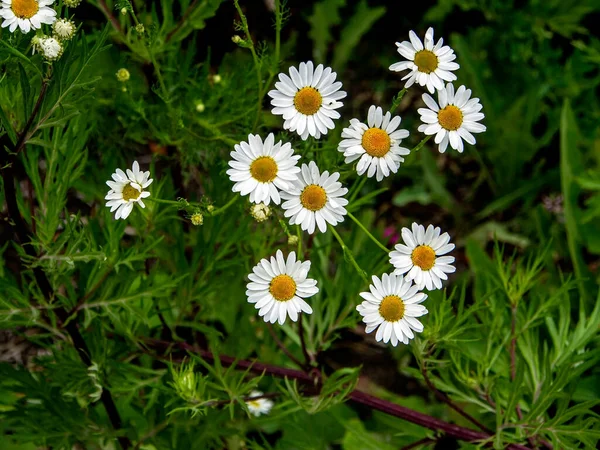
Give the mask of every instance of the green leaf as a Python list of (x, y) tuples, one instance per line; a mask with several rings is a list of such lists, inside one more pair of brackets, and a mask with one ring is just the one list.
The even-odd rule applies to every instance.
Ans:
[(359, 43), (362, 36), (369, 31), (376, 21), (383, 16), (386, 10), (383, 6), (374, 8), (370, 8), (365, 0), (362, 0), (357, 6), (354, 14), (350, 19), (342, 31), (339, 42), (335, 49), (333, 59), (332, 66), (334, 70), (341, 72), (345, 67), (355, 46)]
[(340, 24), (341, 20), (338, 10), (346, 4), (346, 0), (325, 0), (315, 4), (312, 15), (308, 19), (310, 25), (309, 36), (313, 42), (313, 57), (316, 63), (326, 63), (327, 46), (332, 39), (331, 28)]

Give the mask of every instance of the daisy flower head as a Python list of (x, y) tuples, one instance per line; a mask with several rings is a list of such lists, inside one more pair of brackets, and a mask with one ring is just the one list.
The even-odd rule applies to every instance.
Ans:
[(444, 81), (453, 81), (457, 79), (456, 75), (451, 72), (461, 67), (454, 61), (456, 57), (453, 50), (448, 46), (444, 46), (441, 38), (434, 45), (434, 31), (431, 27), (426, 31), (424, 42), (421, 41), (414, 31), (409, 32), (410, 41), (396, 42), (397, 50), (407, 61), (403, 61), (392, 64), (388, 69), (398, 72), (406, 70), (411, 70), (402, 80), (407, 80), (405, 84), (405, 88), (412, 86), (415, 82), (422, 86), (426, 86), (430, 93), (434, 93), (437, 88), (439, 90), (444, 88)]
[(314, 233), (316, 226), (322, 233), (326, 231), (328, 223), (334, 226), (344, 220), (343, 216), (347, 214), (345, 207), (349, 201), (342, 197), (349, 191), (338, 181), (340, 174), (336, 172), (330, 175), (328, 171), (320, 172), (315, 162), (311, 161), (309, 165), (303, 164), (301, 172), (294, 183), (287, 189), (281, 192), (281, 196), (285, 201), (282, 205), (285, 217), (290, 217), (290, 225), (299, 224), (302, 230)]
[(414, 332), (423, 332), (423, 325), (417, 318), (429, 313), (421, 303), (428, 297), (418, 287), (401, 275), (383, 274), (380, 280), (376, 275), (372, 277), (373, 284), (369, 286), (370, 292), (363, 292), (359, 294), (364, 300), (356, 309), (361, 314), (363, 321), (366, 325), (366, 334), (377, 330), (375, 338), (378, 343), (383, 340), (384, 344), (390, 342), (394, 347), (400, 342), (408, 344), (410, 339), (414, 338)]
[(295, 180), (300, 170), (296, 165), (301, 156), (294, 154), (290, 143), (274, 142), (274, 136), (271, 132), (263, 142), (261, 136), (249, 134), (247, 142), (243, 141), (234, 146), (235, 151), (230, 153), (232, 160), (228, 163), (231, 168), (226, 172), (234, 183), (233, 192), (239, 192), (243, 196), (250, 194), (249, 198), (252, 203), (263, 203), (268, 206), (271, 200), (276, 204), (280, 204), (281, 200), (278, 189), (285, 189)]
[(402, 119), (398, 116), (392, 117), (389, 111), (384, 116), (382, 108), (373, 105), (369, 108), (366, 125), (357, 119), (351, 119), (349, 128), (344, 128), (342, 132), (342, 139), (337, 150), (344, 153), (346, 163), (351, 163), (358, 159), (359, 161), (356, 168), (358, 174), (362, 175), (366, 172), (369, 178), (376, 174), (377, 181), (381, 181), (392, 173), (396, 173), (400, 165), (404, 160), (403, 155), (408, 155), (411, 151), (399, 145), (402, 139), (408, 137), (409, 131), (398, 128)]
[(435, 135), (434, 142), (439, 145), (439, 153), (445, 153), (449, 143), (451, 147), (461, 153), (464, 149), (463, 140), (472, 145), (477, 143), (472, 133), (480, 133), (485, 131), (487, 127), (477, 122), (485, 118), (484, 114), (480, 112), (482, 108), (478, 98), (471, 98), (471, 90), (461, 86), (455, 92), (453, 84), (448, 83), (446, 87), (438, 91), (438, 103), (428, 94), (423, 94), (423, 100), (428, 107), (418, 109), (423, 124), (417, 129), (427, 135)]
[(115, 173), (112, 174), (112, 180), (106, 181), (107, 185), (111, 188), (105, 198), (107, 201), (106, 206), (111, 208), (110, 213), (116, 210), (115, 219), (126, 219), (131, 212), (135, 203), (138, 203), (143, 209), (145, 205), (142, 199), (150, 196), (150, 192), (145, 190), (154, 180), (149, 178), (150, 172), (148, 171), (144, 172), (140, 171), (138, 161), (133, 161), (132, 170), (127, 169), (126, 173), (117, 168)]
[(312, 61), (300, 63), (299, 68), (290, 67), (289, 72), (290, 76), (283, 73), (279, 74), (279, 82), (274, 83), (276, 89), (268, 92), (273, 106), (272, 113), (276, 115), (282, 115), (284, 120), (283, 128), (298, 133), (304, 141), (309, 135), (319, 139), (323, 135), (327, 134), (328, 130), (335, 128), (333, 120), (340, 118), (340, 114), (335, 110), (344, 105), (340, 100), (346, 97), (346, 92), (340, 90), (343, 83), (335, 80), (337, 75), (330, 67), (325, 68), (321, 63), (314, 69)]
[(263, 318), (265, 322), (284, 324), (288, 315), (293, 322), (297, 321), (299, 313), (304, 312), (308, 314), (312, 314), (312, 309), (304, 299), (313, 296), (319, 291), (316, 280), (307, 278), (311, 265), (310, 261), (301, 262), (296, 260), (296, 254), (292, 251), (285, 260), (282, 251), (278, 250), (275, 257), (271, 256), (270, 260), (264, 258), (253, 268), (253, 272), (248, 276), (251, 281), (247, 285), (248, 302), (255, 304), (255, 308), (259, 310), (259, 316)]
[(267, 398), (256, 398), (261, 396), (264, 394), (260, 391), (255, 391), (257, 390), (251, 392), (249, 398), (245, 402), (248, 409), (251, 414), (257, 417), (261, 415), (268, 415), (274, 405), (273, 401)]
[(394, 250), (390, 252), (390, 262), (396, 269), (395, 274), (406, 274), (406, 278), (415, 282), (419, 289), (427, 288), (429, 290), (442, 289), (442, 280), (448, 280), (447, 273), (455, 272), (454, 262), (455, 258), (451, 256), (444, 256), (455, 248), (454, 244), (449, 243), (450, 237), (447, 232), (440, 235), (441, 229), (430, 225), (426, 228), (422, 225), (413, 222), (412, 231), (405, 227), (401, 232), (404, 244), (397, 244)]
[(2, 28), (8, 27), (11, 33), (15, 31), (18, 26), (23, 34), (25, 34), (32, 30), (40, 29), (42, 24), (52, 24), (56, 19), (57, 12), (48, 5), (54, 4), (54, 0), (1, 0), (1, 4), (0, 15), (4, 20), (1, 25)]
[(64, 48), (60, 41), (53, 37), (45, 37), (40, 39), (37, 45), (40, 52), (46, 60), (50, 61), (54, 61), (58, 59), (62, 56)]

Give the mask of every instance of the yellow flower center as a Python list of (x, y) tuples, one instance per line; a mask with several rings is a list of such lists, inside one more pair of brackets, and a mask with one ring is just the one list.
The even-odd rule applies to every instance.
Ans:
[(300, 196), (300, 201), (303, 207), (311, 211), (317, 211), (323, 208), (327, 201), (327, 197), (325, 189), (318, 185), (312, 184), (305, 187)]
[(313, 115), (318, 111), (322, 104), (322, 97), (318, 90), (312, 87), (304, 87), (295, 94), (294, 101), (295, 108), (301, 113), (307, 115)]
[(436, 256), (434, 250), (430, 246), (426, 245), (420, 245), (413, 250), (411, 256), (412, 263), (416, 266), (420, 267), (423, 270), (430, 270), (434, 265)]
[(134, 200), (138, 198), (140, 196), (141, 192), (130, 184), (129, 184), (123, 188), (122, 194), (123, 198), (125, 201)]
[(292, 277), (288, 275), (283, 274), (275, 277), (272, 280), (269, 287), (269, 291), (274, 298), (278, 301), (282, 302), (291, 300), (294, 296), (296, 291), (296, 284)]
[(435, 71), (438, 66), (438, 59), (436, 55), (432, 51), (428, 50), (420, 50), (415, 55), (414, 62), (420, 72), (428, 74)]
[(395, 295), (389, 295), (384, 297), (379, 307), (379, 312), (381, 316), (385, 321), (390, 322), (395, 322), (403, 318), (405, 310), (404, 303), (401, 298)]
[(259, 400), (251, 400), (247, 402), (248, 405), (256, 409), (259, 409), (261, 405), (260, 404)]
[(12, 0), (11, 8), (13, 12), (18, 18), (23, 19), (28, 19), (34, 16), (38, 12), (39, 8), (38, 1), (34, 0)]
[(250, 167), (250, 171), (253, 178), (260, 182), (266, 183), (271, 182), (276, 178), (278, 172), (278, 168), (277, 164), (274, 159), (269, 156), (262, 156), (253, 161)]
[(379, 128), (370, 128), (364, 132), (362, 139), (362, 146), (369, 155), (375, 157), (383, 157), (389, 152), (391, 145), (391, 140), (387, 132)]
[(450, 131), (457, 130), (461, 125), (463, 121), (463, 115), (461, 110), (457, 106), (453, 105), (449, 105), (442, 109), (438, 113), (438, 120), (441, 126), (445, 129)]

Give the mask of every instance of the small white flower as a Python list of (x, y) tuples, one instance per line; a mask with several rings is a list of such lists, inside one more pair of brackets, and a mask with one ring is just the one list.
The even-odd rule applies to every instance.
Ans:
[(407, 70), (411, 71), (401, 79), (406, 80), (405, 89), (411, 86), (416, 82), (422, 86), (426, 86), (430, 93), (444, 88), (444, 82), (441, 80), (452, 81), (458, 79), (451, 71), (457, 70), (460, 66), (454, 62), (456, 56), (453, 50), (448, 46), (443, 46), (443, 39), (440, 39), (434, 46), (434, 32), (433, 28), (429, 28), (425, 35), (424, 45), (412, 29), (409, 33), (410, 41), (396, 42), (397, 49), (398, 53), (408, 60), (392, 64), (389, 69), (396, 72)]
[(267, 398), (260, 398), (252, 399), (255, 397), (259, 397), (264, 394), (260, 391), (252, 391), (248, 399), (246, 399), (246, 404), (250, 413), (257, 417), (261, 415), (268, 415), (274, 405), (273, 401)]
[(18, 26), (22, 33), (27, 33), (32, 30), (40, 29), (42, 24), (52, 24), (56, 19), (56, 11), (48, 6), (54, 3), (54, 0), (1, 0), (0, 16), (4, 19), (1, 26), (2, 28), (9, 27), (9, 30), (12, 34)]
[(390, 342), (394, 347), (400, 342), (406, 344), (415, 337), (413, 331), (423, 332), (423, 325), (417, 318), (429, 313), (421, 303), (428, 297), (425, 293), (419, 292), (419, 288), (410, 281), (394, 274), (383, 274), (381, 280), (376, 276), (372, 277), (373, 284), (369, 286), (370, 292), (363, 292), (359, 294), (365, 301), (358, 305), (356, 309), (361, 315), (366, 326), (366, 334), (377, 330), (375, 338), (378, 343), (383, 340), (384, 344)]
[(144, 191), (154, 180), (149, 178), (150, 171), (140, 172), (138, 161), (133, 161), (132, 170), (127, 169), (127, 174), (118, 168), (112, 175), (113, 182), (110, 180), (105, 183), (111, 188), (105, 198), (107, 201), (106, 206), (111, 208), (110, 213), (116, 210), (115, 219), (126, 219), (132, 211), (134, 203), (138, 203), (143, 209), (145, 205), (142, 199), (150, 196), (150, 191)]
[(311, 234), (315, 232), (315, 225), (322, 233), (326, 231), (328, 222), (333, 226), (343, 221), (347, 212), (345, 208), (349, 201), (342, 197), (349, 191), (338, 181), (340, 174), (336, 172), (330, 175), (327, 170), (321, 174), (315, 162), (311, 161), (308, 166), (303, 163), (301, 172), (290, 187), (281, 192), (281, 196), (285, 201), (282, 205), (285, 217), (290, 217), (290, 225), (299, 224), (301, 228)]
[(356, 119), (351, 119), (349, 128), (343, 128), (342, 139), (337, 149), (344, 154), (346, 163), (351, 163), (360, 158), (356, 168), (358, 174), (363, 175), (366, 171), (369, 178), (376, 174), (377, 181), (381, 181), (392, 173), (396, 173), (400, 165), (404, 160), (403, 155), (408, 155), (411, 150), (399, 146), (401, 140), (409, 136), (409, 132), (403, 129), (397, 130), (402, 119), (398, 116), (392, 117), (389, 111), (384, 116), (382, 108), (372, 105), (368, 110), (367, 125)]
[(301, 262), (296, 260), (296, 254), (292, 251), (285, 261), (282, 252), (278, 250), (275, 257), (271, 256), (270, 261), (263, 258), (253, 269), (253, 273), (248, 275), (251, 282), (247, 284), (247, 290), (248, 302), (255, 304), (255, 308), (259, 310), (259, 316), (263, 318), (265, 322), (284, 324), (288, 314), (292, 321), (297, 321), (300, 311), (311, 315), (312, 309), (304, 299), (314, 295), (320, 290), (316, 287), (317, 281), (307, 277), (311, 265), (310, 261)]
[(53, 27), (54, 36), (58, 39), (63, 40), (70, 40), (74, 35), (76, 30), (76, 26), (72, 20), (64, 19), (59, 19), (54, 22)]
[(485, 131), (486, 127), (478, 122), (485, 117), (483, 113), (479, 112), (482, 108), (478, 98), (471, 99), (471, 90), (461, 85), (455, 93), (453, 84), (448, 83), (447, 87), (438, 91), (438, 98), (439, 106), (432, 97), (427, 94), (423, 94), (423, 100), (428, 108), (418, 108), (423, 124), (417, 129), (427, 135), (435, 135), (434, 143), (439, 144), (439, 153), (445, 153), (449, 142), (451, 147), (461, 153), (464, 149), (463, 140), (472, 145), (477, 143), (472, 133), (480, 133)]
[(50, 61), (54, 61), (61, 57), (63, 52), (63, 47), (61, 43), (56, 39), (52, 37), (42, 38), (39, 41), (38, 47), (44, 58)]
[(429, 290), (442, 289), (442, 280), (448, 280), (447, 273), (455, 272), (454, 262), (455, 258), (451, 256), (444, 256), (455, 248), (454, 244), (449, 244), (450, 238), (448, 233), (440, 234), (442, 229), (429, 225), (426, 231), (424, 226), (413, 222), (412, 231), (405, 227), (401, 232), (405, 245), (397, 244), (394, 251), (390, 251), (390, 262), (396, 269), (394, 274), (403, 274), (407, 273), (406, 278), (414, 281), (420, 290), (425, 287)]
[(233, 192), (239, 192), (243, 196), (250, 194), (250, 201), (254, 203), (264, 202), (267, 206), (272, 201), (276, 204), (281, 204), (279, 189), (286, 189), (296, 178), (300, 170), (296, 165), (301, 156), (294, 154), (290, 143), (274, 142), (274, 136), (271, 132), (263, 142), (259, 135), (248, 135), (248, 142), (243, 141), (234, 146), (235, 150), (230, 154), (233, 159), (228, 163), (231, 168), (226, 173), (234, 183)]
[(346, 97), (346, 92), (340, 90), (342, 82), (334, 82), (337, 74), (330, 68), (324, 68), (321, 63), (313, 71), (313, 63), (310, 61), (306, 63), (300, 63), (299, 70), (294, 67), (289, 68), (290, 77), (283, 73), (279, 74), (279, 82), (274, 83), (276, 89), (268, 92), (273, 106), (272, 113), (276, 115), (282, 115), (284, 120), (283, 128), (298, 133), (304, 141), (310, 135), (318, 139), (327, 133), (329, 129), (334, 129), (335, 125), (332, 119), (338, 119), (341, 115), (335, 110), (344, 105), (340, 100)]

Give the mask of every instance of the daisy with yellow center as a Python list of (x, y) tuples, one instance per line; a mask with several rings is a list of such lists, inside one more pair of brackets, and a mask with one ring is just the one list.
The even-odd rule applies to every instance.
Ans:
[(390, 342), (394, 347), (400, 342), (408, 344), (410, 339), (414, 338), (414, 332), (423, 332), (423, 325), (417, 318), (428, 313), (427, 309), (421, 304), (427, 297), (416, 285), (402, 276), (384, 274), (380, 280), (376, 275), (372, 277), (373, 284), (369, 286), (370, 292), (363, 292), (359, 294), (365, 301), (356, 307), (366, 325), (365, 332), (370, 333), (376, 330), (376, 341)]
[(471, 90), (461, 86), (455, 92), (453, 84), (448, 83), (446, 87), (438, 91), (438, 104), (429, 94), (423, 94), (423, 100), (428, 107), (418, 109), (423, 124), (417, 129), (427, 135), (435, 135), (435, 143), (439, 145), (439, 152), (444, 153), (449, 145), (462, 154), (464, 149), (463, 140), (472, 145), (477, 143), (472, 133), (480, 133), (485, 131), (486, 127), (478, 122), (484, 118), (484, 114), (480, 112), (482, 108), (478, 98), (471, 98)]
[(233, 192), (240, 192), (241, 196), (249, 195), (252, 203), (263, 203), (268, 206), (271, 200), (276, 204), (280, 204), (281, 200), (278, 189), (287, 189), (296, 178), (301, 169), (296, 165), (301, 156), (295, 155), (290, 143), (274, 142), (274, 136), (271, 132), (263, 142), (259, 135), (248, 135), (248, 142), (242, 142), (234, 146), (235, 150), (230, 153), (232, 160), (228, 163), (231, 168), (226, 172), (234, 183)]
[(276, 115), (282, 115), (284, 120), (284, 129), (297, 132), (304, 141), (309, 135), (318, 139), (323, 135), (327, 134), (328, 130), (336, 128), (332, 119), (338, 119), (341, 115), (335, 110), (344, 105), (339, 100), (346, 98), (346, 92), (340, 90), (342, 86), (341, 82), (335, 82), (336, 74), (331, 68), (324, 68), (321, 63), (314, 69), (313, 63), (310, 61), (306, 63), (300, 63), (299, 68), (290, 67), (289, 72), (290, 76), (283, 73), (279, 74), (279, 82), (274, 83), (276, 89), (268, 92), (273, 106), (272, 113)]
[(382, 108), (372, 105), (368, 110), (367, 125), (356, 119), (351, 119), (349, 128), (343, 128), (342, 139), (337, 150), (344, 153), (346, 163), (351, 163), (359, 159), (356, 169), (358, 174), (362, 175), (366, 172), (369, 178), (376, 174), (377, 181), (381, 181), (392, 173), (396, 173), (400, 165), (404, 160), (403, 155), (408, 155), (411, 151), (399, 145), (403, 139), (409, 136), (409, 131), (398, 128), (402, 119), (398, 116), (392, 117), (389, 111), (384, 116)]
[(407, 80), (405, 86), (407, 88), (413, 85), (415, 82), (422, 86), (426, 86), (430, 93), (444, 88), (444, 81), (453, 81), (458, 78), (451, 71), (457, 70), (460, 66), (454, 61), (456, 57), (453, 50), (448, 46), (443, 46), (443, 39), (439, 39), (434, 46), (434, 32), (433, 28), (429, 28), (426, 32), (424, 42), (421, 41), (413, 31), (409, 32), (410, 41), (404, 41), (400, 43), (396, 43), (398, 53), (408, 60), (391, 64), (389, 69), (398, 72), (406, 70), (411, 70), (402, 80)]
[(56, 19), (57, 12), (48, 6), (53, 4), (55, 0), (1, 0), (0, 16), (4, 19), (1, 26), (2, 28), (9, 27), (9, 30), (12, 34), (18, 26), (22, 33), (27, 33), (32, 30), (40, 29), (42, 24), (52, 24)]
[(251, 414), (257, 417), (261, 415), (266, 415), (270, 412), (274, 405), (273, 401), (267, 398), (262, 397), (264, 394), (260, 391), (251, 391), (249, 398), (245, 402), (248, 409)]
[(301, 228), (311, 234), (315, 232), (316, 227), (322, 232), (326, 231), (328, 223), (334, 226), (343, 221), (347, 212), (345, 207), (349, 202), (343, 196), (349, 191), (338, 181), (340, 174), (336, 172), (330, 175), (327, 170), (321, 174), (316, 164), (312, 160), (309, 165), (303, 164), (302, 169), (295, 182), (281, 193), (281, 197), (286, 201), (282, 205), (285, 217), (290, 217), (290, 225), (299, 224)]
[(310, 261), (301, 262), (296, 260), (296, 254), (292, 251), (285, 260), (282, 251), (278, 250), (275, 257), (271, 257), (270, 261), (263, 258), (253, 269), (253, 273), (248, 275), (251, 282), (247, 284), (247, 292), (248, 302), (255, 304), (255, 308), (259, 310), (259, 316), (263, 318), (265, 322), (284, 324), (288, 314), (292, 321), (298, 321), (298, 313), (304, 312), (308, 314), (312, 314), (312, 309), (304, 299), (308, 298), (316, 294), (320, 290), (316, 287), (317, 281), (307, 277), (311, 265)]
[(413, 222), (412, 231), (404, 227), (401, 232), (404, 244), (397, 244), (390, 254), (390, 262), (396, 269), (395, 274), (406, 274), (406, 278), (415, 282), (419, 289), (425, 288), (431, 290), (442, 288), (442, 280), (448, 280), (447, 274), (455, 272), (454, 262), (455, 258), (451, 256), (444, 256), (455, 248), (454, 244), (449, 244), (450, 238), (448, 233), (440, 234), (442, 230), (438, 227), (428, 226), (427, 230), (421, 225)]
[(135, 203), (139, 204), (143, 209), (145, 205), (142, 199), (150, 196), (150, 192), (145, 190), (154, 180), (149, 178), (150, 172), (148, 171), (144, 172), (140, 171), (138, 161), (133, 161), (132, 170), (127, 169), (126, 173), (118, 168), (112, 175), (112, 180), (106, 182), (111, 189), (105, 197), (107, 201), (106, 206), (111, 208), (110, 213), (116, 210), (115, 219), (126, 219), (131, 212)]

